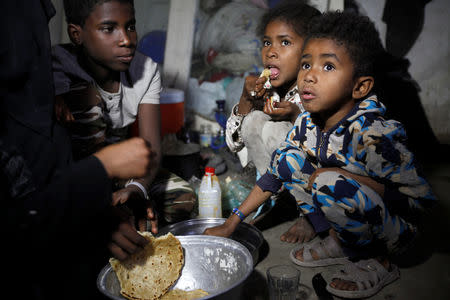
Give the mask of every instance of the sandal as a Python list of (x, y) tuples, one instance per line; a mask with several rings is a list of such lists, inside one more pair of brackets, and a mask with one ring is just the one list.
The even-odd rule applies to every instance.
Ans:
[[(327, 236), (325, 239), (313, 240), (306, 243), (300, 244), (290, 251), (290, 259), (296, 264), (300, 266), (307, 267), (320, 267), (339, 264), (344, 264), (348, 263), (348, 257), (346, 257), (341, 248), (338, 244), (331, 236)], [(296, 258), (296, 254), (298, 250), (303, 249), (303, 261)], [(311, 254), (311, 250), (317, 253), (320, 259), (314, 259)]]
[(332, 278), (356, 283), (358, 290), (354, 291), (350, 291), (332, 288), (329, 283), (326, 288), (329, 292), (336, 296), (344, 298), (366, 298), (374, 295), (387, 285), (398, 279), (400, 275), (398, 267), (392, 264), (391, 265), (390, 271), (386, 270), (376, 259), (371, 259), (367, 260), (362, 260), (355, 263), (350, 262), (343, 267), (340, 271), (332, 276)]

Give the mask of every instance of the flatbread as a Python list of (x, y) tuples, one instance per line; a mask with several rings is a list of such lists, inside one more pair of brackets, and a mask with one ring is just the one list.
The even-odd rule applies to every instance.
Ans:
[(132, 255), (123, 262), (111, 257), (109, 261), (119, 280), (121, 289), (120, 294), (128, 299), (139, 300), (153, 300), (158, 299), (165, 294), (180, 276), (184, 261), (184, 256), (180, 241), (170, 233), (158, 238), (153, 237), (150, 232), (143, 232), (142, 235), (150, 241), (143, 250), (138, 253)]
[(209, 294), (205, 291), (201, 289), (194, 290), (190, 291), (186, 291), (177, 289), (173, 290), (170, 290), (165, 294), (162, 296), (160, 300), (192, 300), (201, 298), (208, 295)]

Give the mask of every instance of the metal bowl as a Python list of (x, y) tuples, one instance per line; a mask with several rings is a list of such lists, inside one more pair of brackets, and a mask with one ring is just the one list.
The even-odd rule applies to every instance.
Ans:
[[(185, 290), (202, 289), (210, 294), (200, 299), (240, 299), (242, 288), (244, 282), (253, 270), (253, 263), (252, 258), (248, 250), (242, 244), (230, 239), (221, 237), (198, 235), (192, 235), (190, 236), (176, 236), (180, 241), (184, 251), (184, 257), (185, 261), (182, 269), (181, 276), (172, 288)], [(102, 270), (98, 276), (97, 281), (97, 287), (103, 294), (112, 299), (119, 300), (125, 299), (120, 294), (120, 285), (115, 273), (109, 263)]]
[[(206, 228), (217, 226), (223, 224), (226, 219), (224, 218), (200, 218), (198, 219), (192, 219), (169, 225), (161, 229), (157, 236), (164, 235), (170, 232), (174, 235), (178, 236), (201, 235)], [(259, 257), (259, 250), (264, 241), (262, 233), (254, 226), (244, 222), (241, 222), (238, 226), (230, 238), (243, 244), (250, 252), (253, 258), (254, 265), (257, 264)]]

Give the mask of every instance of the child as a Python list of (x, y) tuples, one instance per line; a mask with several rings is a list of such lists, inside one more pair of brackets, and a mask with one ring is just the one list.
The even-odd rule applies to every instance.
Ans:
[[(262, 18), (259, 27), (263, 45), (261, 52), (263, 67), (270, 70), (270, 80), (271, 88), (264, 88), (266, 78), (252, 75), (246, 77), (245, 83), (239, 103), (234, 106), (230, 117), (227, 122), (226, 139), (228, 146), (232, 152), (239, 152), (245, 147), (248, 151), (249, 160), (253, 161), (257, 169), (258, 176), (265, 173), (273, 152), (281, 144), (296, 118), (303, 110), (296, 83), (297, 74), (300, 67), (300, 57), (307, 26), (311, 18), (320, 14), (318, 10), (306, 4), (302, 1), (285, 1), (267, 12)], [(281, 240), (293, 243), (307, 241), (312, 237), (310, 226), (304, 218), (300, 217), (296, 224), (281, 236)], [(266, 99), (271, 97), (279, 98), (280, 102), (274, 103), (273, 108)], [(261, 109), (264, 104), (264, 110)]]
[[(153, 201), (165, 212), (162, 221), (174, 222), (189, 218), (195, 204), (195, 195), (187, 183), (175, 175), (159, 169), (161, 155), (160, 144), (160, 126), (159, 95), (161, 88), (160, 76), (156, 62), (136, 51), (137, 37), (135, 25), (134, 4), (132, 0), (91, 1), (65, 0), (64, 7), (68, 25), (68, 33), (73, 45), (58, 45), (53, 48), (53, 69), (57, 101), (56, 112), (60, 120), (67, 123), (71, 132), (74, 155), (78, 160), (107, 145), (128, 138), (129, 126), (138, 118), (139, 122), (139, 133), (152, 147), (155, 163), (146, 177), (132, 180), (127, 183), (117, 183), (119, 190), (113, 194), (113, 203), (123, 203), (130, 199), (151, 199), (146, 204), (151, 205)], [(152, 232), (157, 233), (158, 219), (153, 205), (147, 209), (147, 215), (150, 220)]]
[[(313, 20), (303, 51), (297, 83), (306, 112), (298, 117), (284, 144), (275, 151), (270, 169), (258, 182), (246, 200), (222, 226), (206, 230), (207, 234), (228, 236), (245, 216), (263, 202), (283, 184), (295, 197), (304, 214), (308, 217), (320, 239), (299, 246), (291, 252), (291, 259), (299, 265), (309, 267), (345, 264), (341, 272), (335, 273), (326, 289), (337, 296), (347, 298), (360, 298), (369, 297), (399, 277), (399, 269), (388, 260), (389, 255), (401, 253), (410, 246), (417, 234), (418, 217), (436, 202), (428, 183), (418, 174), (414, 165), (415, 159), (406, 146), (406, 136), (402, 126), (398, 121), (384, 119), (385, 107), (374, 94), (376, 60), (383, 51), (380, 39), (372, 22), (366, 17), (337, 12), (326, 14)], [(351, 257), (355, 262), (350, 262), (346, 257)]]

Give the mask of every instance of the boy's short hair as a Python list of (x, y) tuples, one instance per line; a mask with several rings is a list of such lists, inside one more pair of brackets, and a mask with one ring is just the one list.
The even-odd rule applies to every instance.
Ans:
[(305, 0), (285, 0), (280, 3), (274, 7), (268, 10), (262, 17), (260, 21), (259, 25), (257, 29), (257, 34), (261, 37), (263, 37), (266, 28), (269, 23), (273, 21), (278, 20), (285, 22), (290, 25), (299, 36), (306, 37), (308, 25), (309, 22), (312, 18), (321, 14), (319, 10), (307, 4)]
[(347, 50), (354, 65), (354, 78), (362, 76), (374, 76), (377, 72), (376, 67), (376, 63), (385, 52), (378, 32), (373, 22), (366, 16), (358, 15), (351, 12), (328, 12), (315, 18), (310, 24), (308, 30), (308, 36), (305, 42), (305, 46), (307, 41), (313, 38), (325, 38), (334, 40), (335, 42), (344, 46)]
[(112, 1), (118, 1), (124, 3), (129, 3), (134, 9), (134, 0), (64, 0), (64, 7), (67, 24), (75, 24), (84, 27), (85, 21), (91, 13), (96, 5), (101, 4)]

